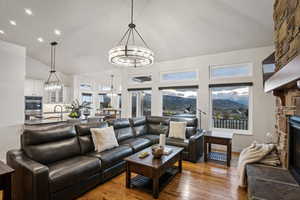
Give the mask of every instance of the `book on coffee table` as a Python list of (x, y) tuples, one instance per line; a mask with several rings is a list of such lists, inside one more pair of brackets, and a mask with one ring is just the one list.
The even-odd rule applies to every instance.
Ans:
[(170, 155), (168, 154), (172, 153), (173, 149), (172, 151), (172, 148), (168, 147), (164, 147), (164, 155)]

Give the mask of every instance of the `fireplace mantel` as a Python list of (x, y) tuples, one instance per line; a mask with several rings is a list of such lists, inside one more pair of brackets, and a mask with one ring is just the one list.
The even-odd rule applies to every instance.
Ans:
[(276, 90), (281, 89), (288, 86), (290, 84), (294, 85), (295, 82), (300, 79), (300, 55), (299, 55), (296, 57), (285, 66), (283, 67), (268, 79), (265, 83), (265, 92), (268, 92)]

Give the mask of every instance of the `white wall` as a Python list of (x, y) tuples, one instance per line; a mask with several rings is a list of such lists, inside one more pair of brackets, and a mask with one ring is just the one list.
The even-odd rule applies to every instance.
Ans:
[[(30, 79), (45, 80), (48, 78), (50, 69), (50, 66), (46, 65), (43, 63), (39, 61), (28, 56), (26, 56), (26, 79)], [(72, 84), (72, 77), (71, 75), (67, 75), (60, 72), (57, 72), (58, 75), (63, 83), (67, 86), (71, 86)]]
[(0, 159), (5, 160), (6, 153), (9, 149), (18, 148), (20, 147), (20, 142), (19, 137), (21, 133), (23, 127), (24, 119), (24, 92), (25, 70), (25, 59), (26, 51), (24, 47), (19, 46), (2, 41), (0, 41), (0, 92), (1, 96), (0, 101), (0, 108), (1, 112), (0, 119)]
[[(152, 87), (152, 115), (162, 115), (162, 99), (158, 87), (162, 86), (179, 85), (193, 85), (197, 84), (199, 88), (198, 108), (208, 113), (210, 109), (209, 90), (209, 83), (223, 83), (242, 82), (249, 81), (253, 82), (253, 128), (250, 135), (235, 135), (233, 141), (233, 150), (238, 151), (247, 146), (254, 140), (261, 142), (266, 141), (266, 132), (274, 132), (275, 119), (274, 115), (275, 107), (275, 99), (272, 94), (266, 94), (263, 92), (262, 71), (261, 61), (274, 51), (274, 47), (261, 47), (263, 48), (248, 49), (235, 51), (182, 59), (157, 63), (152, 66), (131, 70), (123, 69), (122, 76), (123, 74), (122, 86), (124, 87), (122, 95), (123, 107), (122, 109), (123, 117), (130, 117), (129, 95), (127, 91), (127, 87)], [(249, 78), (238, 78), (227, 80), (209, 81), (209, 65), (220, 65), (237, 64), (239, 63), (253, 63), (253, 76)], [(181, 71), (187, 69), (197, 69), (199, 73), (199, 81), (185, 81), (172, 84), (160, 83), (160, 72)], [(153, 84), (146, 84), (138, 86), (128, 85), (128, 76), (131, 74), (152, 74), (153, 78)], [(206, 129), (210, 129), (209, 121), (210, 117), (205, 115), (202, 119), (202, 127)]]

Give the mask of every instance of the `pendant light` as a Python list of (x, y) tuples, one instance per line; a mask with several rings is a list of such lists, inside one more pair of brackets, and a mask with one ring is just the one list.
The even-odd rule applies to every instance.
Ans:
[(47, 80), (44, 85), (44, 89), (48, 91), (52, 91), (61, 90), (63, 87), (63, 85), (56, 72), (55, 65), (55, 59), (56, 59), (55, 55), (56, 47), (58, 43), (56, 42), (51, 42), (51, 60), (50, 73)]
[[(142, 37), (140, 33), (137, 31), (136, 26), (133, 22), (133, 0), (131, 0), (131, 21), (125, 33), (116, 47), (112, 48), (109, 52), (109, 62), (115, 65), (121, 66), (134, 67), (144, 66), (153, 64), (154, 60), (154, 54), (152, 50), (150, 49), (145, 41)], [(142, 43), (145, 46), (142, 46), (136, 45), (136, 39), (140, 39)]]

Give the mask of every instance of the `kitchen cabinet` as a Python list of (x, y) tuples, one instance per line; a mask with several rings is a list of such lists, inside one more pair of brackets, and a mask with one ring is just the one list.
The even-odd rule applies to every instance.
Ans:
[(67, 104), (71, 103), (72, 99), (71, 98), (71, 91), (70, 87), (64, 86), (63, 86), (62, 90), (54, 91), (45, 91), (44, 100), (45, 103), (48, 104), (57, 104), (62, 103)]
[(43, 96), (44, 92), (43, 86), (44, 84), (43, 80), (26, 79), (25, 82), (24, 88), (24, 92), (25, 96)]

